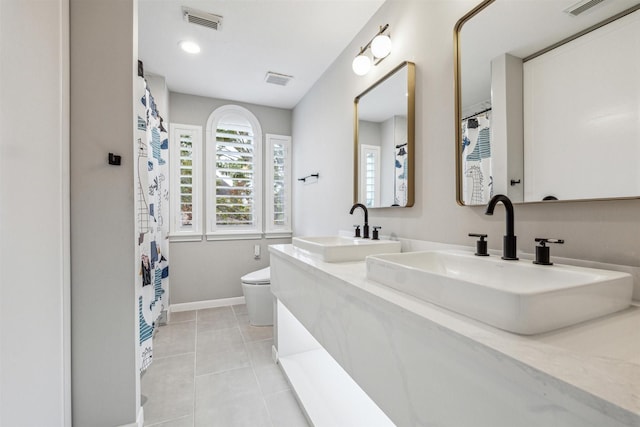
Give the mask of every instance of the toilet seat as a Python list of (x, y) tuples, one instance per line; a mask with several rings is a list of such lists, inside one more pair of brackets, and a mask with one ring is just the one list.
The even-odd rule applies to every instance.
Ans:
[(254, 285), (270, 285), (270, 267), (267, 267), (260, 270), (255, 271), (247, 274), (240, 279), (243, 284)]

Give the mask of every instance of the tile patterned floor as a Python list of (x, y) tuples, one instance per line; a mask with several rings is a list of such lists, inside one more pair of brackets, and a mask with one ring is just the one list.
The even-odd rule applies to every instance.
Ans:
[(245, 304), (196, 311), (173, 313), (169, 324), (160, 327), (154, 339), (154, 361), (141, 380), (145, 425), (151, 427), (200, 427), (209, 426), (232, 427), (305, 427), (309, 425), (280, 369), (271, 359), (271, 348), (273, 341), (273, 327), (250, 327)]

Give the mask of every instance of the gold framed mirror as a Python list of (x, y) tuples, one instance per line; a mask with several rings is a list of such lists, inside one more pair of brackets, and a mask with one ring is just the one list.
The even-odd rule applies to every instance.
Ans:
[(406, 60), (372, 85), (354, 99), (354, 202), (361, 203), (370, 208), (397, 207), (410, 207), (414, 205), (415, 170), (415, 64)]
[(640, 198), (640, 171), (636, 153), (640, 152), (640, 81), (634, 71), (640, 69), (640, 57), (637, 53), (637, 42), (640, 38), (640, 2), (636, 0), (620, 0), (604, 2), (589, 2), (574, 0), (535, 1), (485, 0), (460, 19), (454, 29), (454, 54), (456, 150), (456, 198), (460, 205), (483, 205), (495, 194), (505, 194), (515, 203), (531, 203), (584, 200), (630, 199)]

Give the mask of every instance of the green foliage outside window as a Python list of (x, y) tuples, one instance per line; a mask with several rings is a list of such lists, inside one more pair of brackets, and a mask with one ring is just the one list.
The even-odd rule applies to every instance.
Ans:
[(217, 129), (216, 146), (216, 221), (218, 225), (253, 225), (254, 200), (253, 138), (248, 132), (219, 128)]

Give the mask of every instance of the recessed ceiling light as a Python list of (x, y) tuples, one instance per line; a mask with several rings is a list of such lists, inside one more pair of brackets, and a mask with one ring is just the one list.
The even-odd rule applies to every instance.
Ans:
[(180, 45), (181, 49), (188, 53), (193, 54), (195, 54), (199, 53), (201, 49), (200, 49), (199, 45), (194, 42), (188, 41), (183, 41), (179, 42), (179, 47)]

